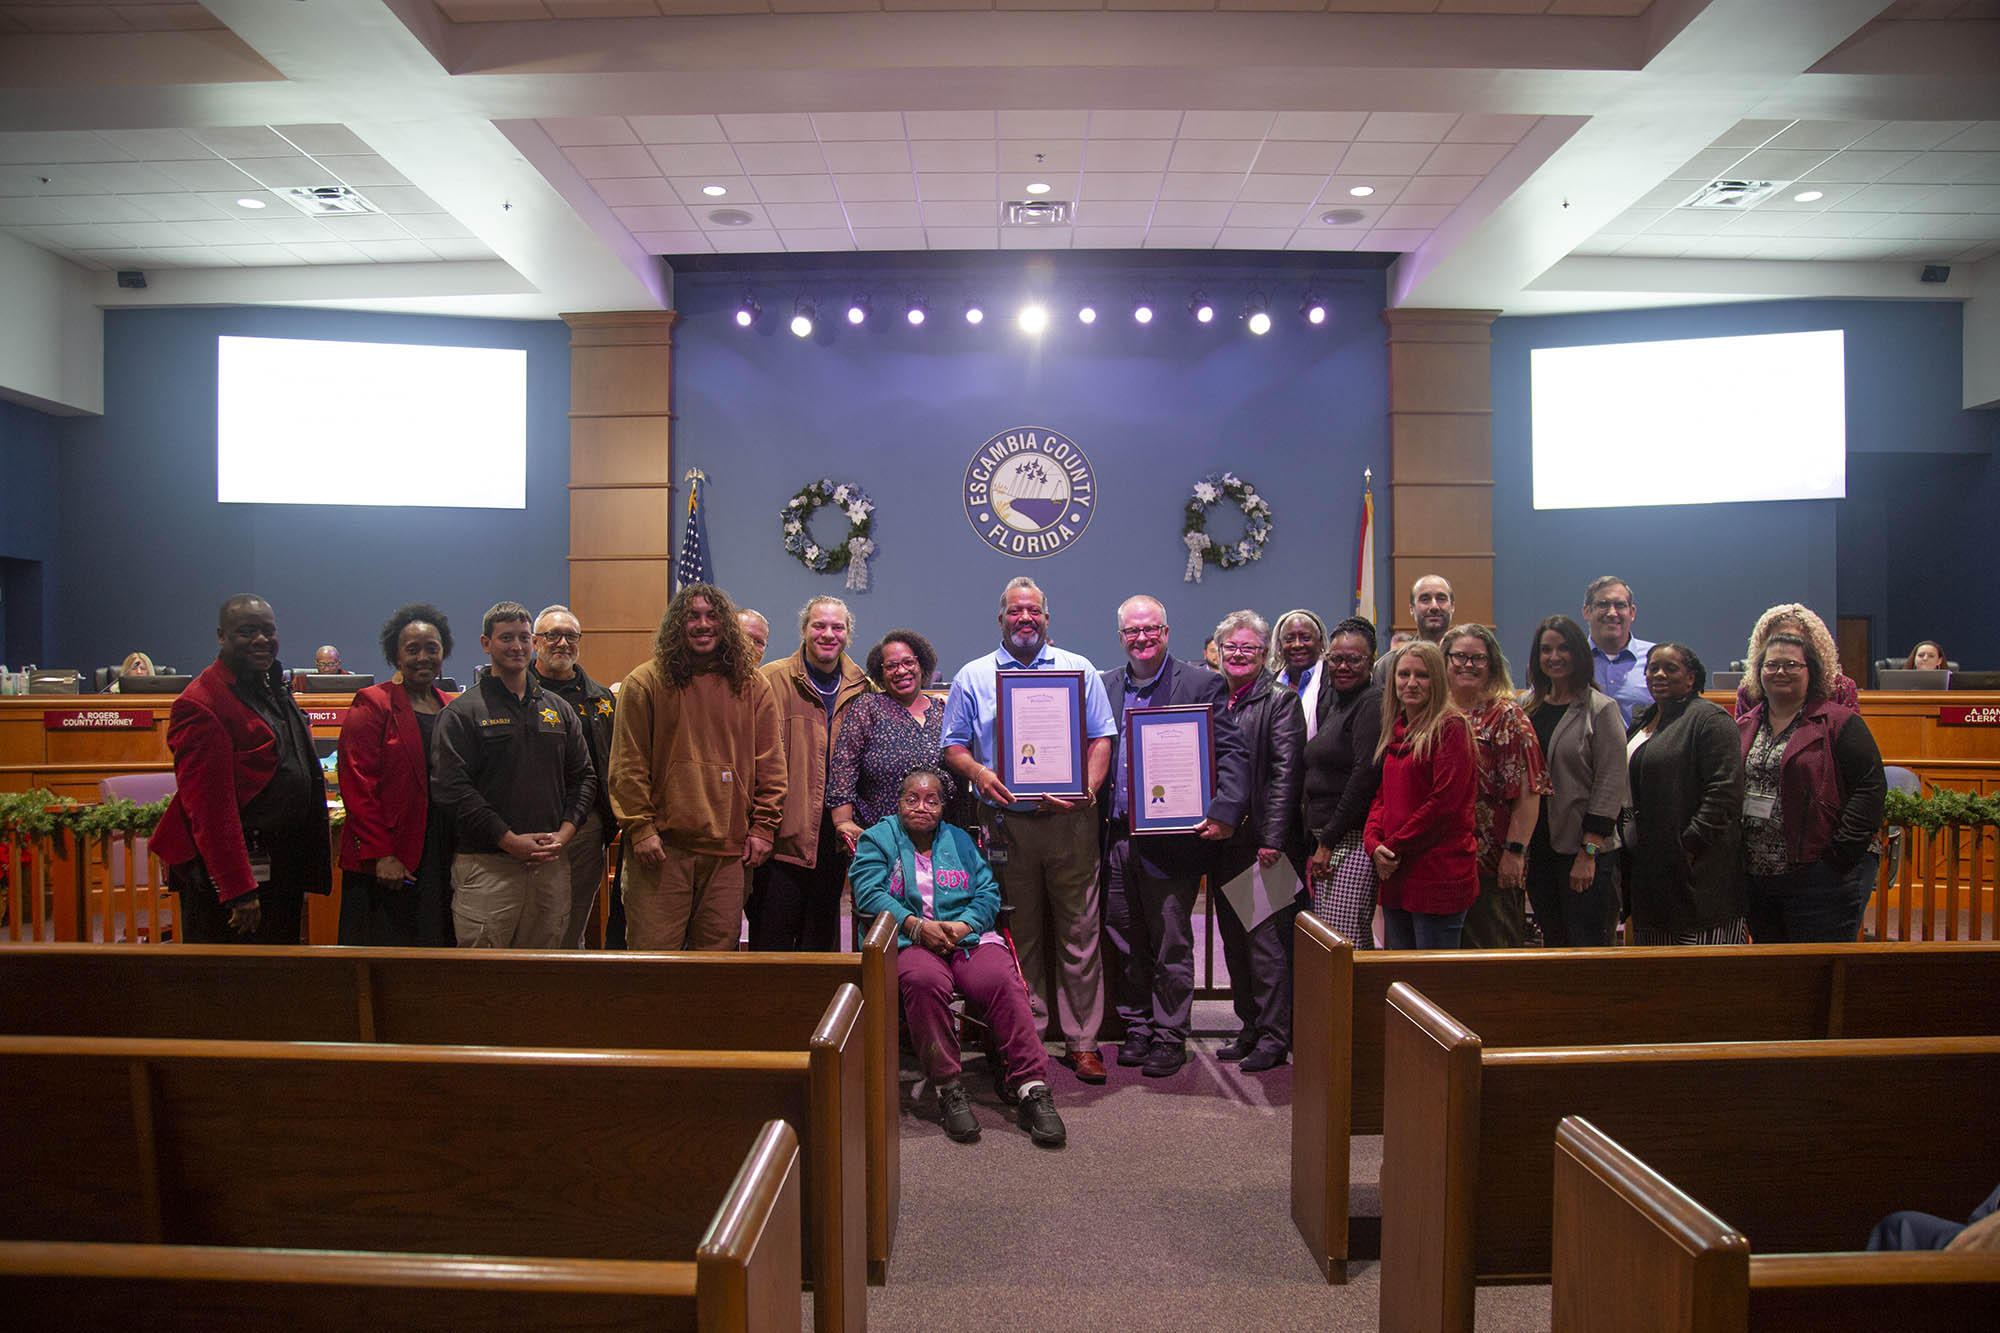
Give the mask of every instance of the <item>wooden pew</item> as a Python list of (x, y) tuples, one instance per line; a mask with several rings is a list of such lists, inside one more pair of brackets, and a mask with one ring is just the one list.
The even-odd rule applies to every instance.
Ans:
[(770, 1121), (758, 1135), (690, 1261), (535, 1259), (492, 1256), (77, 1242), (0, 1242), (0, 1303), (16, 1327), (133, 1328), (293, 1333), (300, 1329), (378, 1326), (421, 1333), (458, 1333), (465, 1329), (538, 1331), (627, 1327), (707, 1333), (797, 1333), (801, 1248), (797, 1139), (784, 1121)]
[[(1546, 1281), (1551, 1267), (1553, 1145), (1557, 1123), (1566, 1115), (1586, 1116), (1685, 1188), (1699, 1192), (1773, 1250), (1833, 1250), (1853, 1244), (1849, 1217), (1876, 1218), (1901, 1207), (1949, 1214), (1991, 1184), (1992, 1150), (1986, 1136), (1966, 1130), (1987, 1123), (1993, 1087), (2000, 1087), (2000, 1036), (1485, 1049), (1478, 1034), (1407, 985), (1397, 983), (1389, 995), (1382, 1179), (1381, 1329), (1472, 1330), (1475, 1281)], [(1880, 1157), (1878, 1169), (1857, 1170), (1845, 1143), (1866, 1145)]]
[(803, 1167), (804, 1259), (819, 1333), (866, 1328), (861, 1112), (860, 993), (843, 984), (804, 1049), (796, 1051), (634, 1052), (107, 1038), (0, 1037), (0, 1119), (28, 1143), (0, 1196), (0, 1239), (363, 1250), (648, 1261), (694, 1249), (733, 1173), (766, 1121), (780, 1118), (796, 1130)]
[[(1749, 1239), (1580, 1117), (1566, 1117), (1559, 1123), (1555, 1145), (1552, 1327), (1558, 1333), (1617, 1329), (1640, 1333), (1747, 1333), (1751, 1330), (1864, 1330), (1917, 1327), (1931, 1333), (2000, 1329), (2000, 1253), (1880, 1253), (1752, 1254)], [(1849, 1220), (1851, 1241), (1862, 1237), (1875, 1221), (1844, 1209), (1843, 1198), (1795, 1198), (1796, 1207), (1839, 1211)], [(1884, 1170), (1863, 1152), (1849, 1162), (1858, 1171)]]
[(859, 986), (864, 1000), (867, 1262), (871, 1281), (881, 1282), (891, 1252), (900, 1201), (898, 1050), (900, 1013), (891, 920), (870, 929), (859, 954), (544, 952), (188, 946), (148, 951), (88, 945), (0, 946), (0, 1034), (247, 1040), (299, 1040), (563, 1048), (697, 1050), (803, 1049), (835, 989), (845, 982)]
[(1351, 1136), (1382, 1133), (1383, 1034), (1387, 992), (1398, 981), (1412, 985), (1494, 1045), (1512, 1047), (1724, 1040), (1784, 1040), (2000, 1033), (2000, 945), (1921, 943), (1429, 952), (1358, 950), (1310, 913), (1299, 913), (1295, 926), (1292, 1216), (1327, 1279), (1345, 1281), (1351, 1192), (1348, 1171)]

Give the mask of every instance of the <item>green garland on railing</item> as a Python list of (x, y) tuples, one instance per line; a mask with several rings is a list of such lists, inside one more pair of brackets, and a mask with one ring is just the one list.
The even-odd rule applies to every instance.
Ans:
[(41, 838), (62, 830), (81, 837), (131, 832), (142, 837), (151, 834), (166, 810), (170, 797), (144, 804), (121, 799), (86, 805), (43, 788), (20, 793), (0, 794), (0, 838)]
[(1893, 826), (1910, 825), (1932, 831), (1949, 826), (2000, 826), (2000, 795), (1988, 796), (1946, 788), (1936, 788), (1930, 796), (1894, 789), (1886, 793), (1884, 823)]

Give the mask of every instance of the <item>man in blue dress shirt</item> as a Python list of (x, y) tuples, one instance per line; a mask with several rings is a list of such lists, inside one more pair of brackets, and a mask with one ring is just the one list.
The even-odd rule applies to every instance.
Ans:
[(999, 618), (1001, 647), (959, 669), (949, 690), (943, 721), (943, 761), (979, 795), (981, 824), (1005, 901), (1014, 908), (1012, 931), (1022, 967), (1033, 991), (1036, 1023), (1045, 1028), (1050, 1010), (1046, 981), (1046, 949), (1052, 939), (1061, 978), (1054, 1007), (1067, 1049), (1062, 1059), (1084, 1082), (1102, 1083), (1106, 1076), (1097, 1045), (1104, 1003), (1099, 931), (1097, 814), (1094, 795), (1072, 800), (1043, 796), (1018, 801), (995, 770), (994, 736), (998, 671), (1015, 670), (1079, 671), (1083, 674), (1084, 790), (1094, 794), (1106, 779), (1117, 724), (1096, 669), (1087, 658), (1049, 645), (1047, 599), (1031, 578), (1011, 579), (1003, 593)]
[(1628, 583), (1617, 576), (1602, 576), (1590, 582), (1584, 596), (1583, 617), (1590, 633), (1595, 678), (1601, 688), (1617, 702), (1625, 724), (1629, 729), (1635, 709), (1652, 699), (1645, 678), (1645, 658), (1654, 643), (1634, 638), (1630, 630), (1636, 617), (1636, 603)]

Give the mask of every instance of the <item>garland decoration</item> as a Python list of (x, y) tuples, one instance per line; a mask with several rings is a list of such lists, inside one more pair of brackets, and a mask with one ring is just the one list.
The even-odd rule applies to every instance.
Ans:
[(1937, 788), (1927, 795), (1891, 788), (1885, 796), (1884, 826), (1912, 825), (1931, 831), (1950, 826), (2000, 826), (2000, 795), (1985, 796), (1953, 789)]
[[(780, 509), (784, 547), (808, 569), (819, 574), (846, 571), (846, 588), (865, 592), (869, 576), (867, 561), (876, 549), (870, 536), (874, 503), (858, 486), (825, 478), (807, 484)], [(813, 514), (828, 504), (840, 509), (849, 521), (849, 531), (838, 544), (823, 548), (814, 539), (809, 527)]]
[[(1216, 564), (1225, 571), (1259, 559), (1273, 527), (1270, 506), (1252, 485), (1227, 471), (1209, 474), (1196, 483), (1184, 510), (1183, 541), (1189, 553), (1183, 581), (1201, 582), (1203, 564)], [(1233, 544), (1219, 543), (1207, 534), (1207, 509), (1225, 498), (1234, 502), (1245, 518), (1244, 536)]]

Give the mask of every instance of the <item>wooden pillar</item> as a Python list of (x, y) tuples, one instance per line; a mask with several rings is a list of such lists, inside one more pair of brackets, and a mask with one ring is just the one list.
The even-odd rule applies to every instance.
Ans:
[(1451, 582), (1457, 620), (1492, 623), (1494, 599), (1492, 504), (1490, 330), (1498, 310), (1391, 309), (1383, 312), (1388, 331), (1392, 565), (1391, 586), (1379, 603), (1393, 618), (1394, 629), (1414, 629), (1409, 610), (1409, 590), (1417, 578), (1436, 573)]
[(658, 622), (671, 596), (675, 507), (671, 439), (674, 311), (565, 314), (571, 334), (569, 605), (586, 631), (582, 659), (592, 678), (615, 683), (650, 655)]

